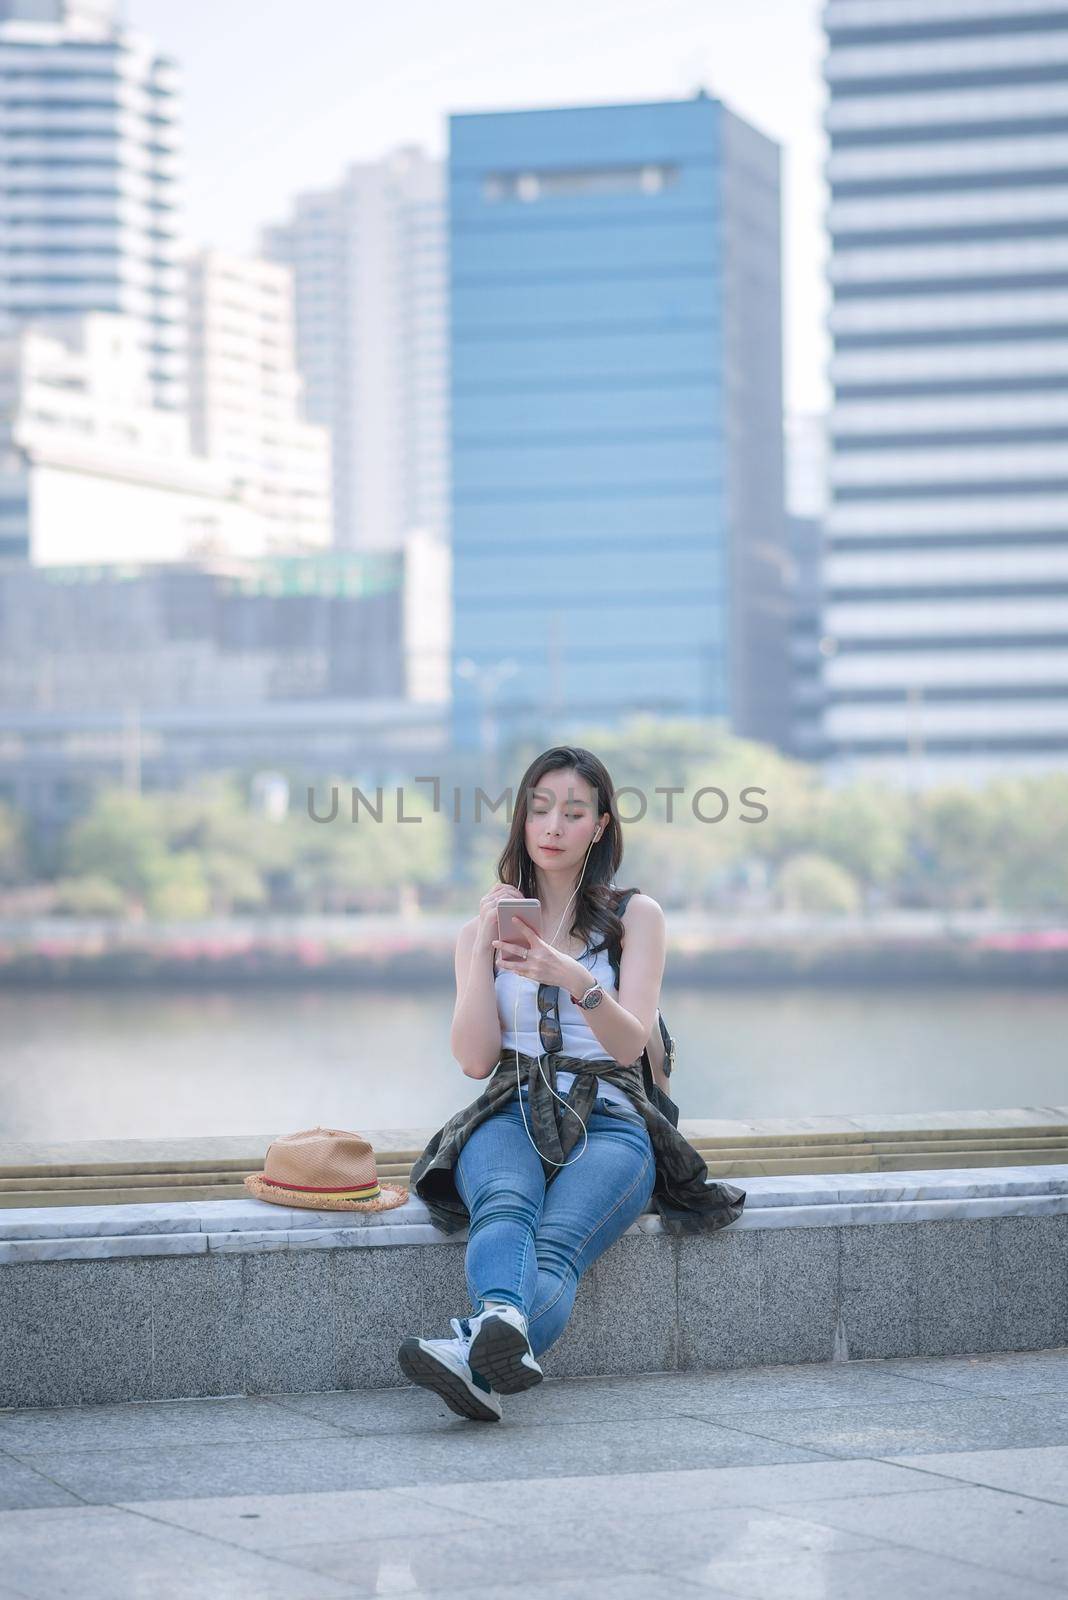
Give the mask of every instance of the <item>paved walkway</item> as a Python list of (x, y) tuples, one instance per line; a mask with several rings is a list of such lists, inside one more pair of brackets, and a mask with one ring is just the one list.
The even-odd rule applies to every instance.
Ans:
[(708, 1600), (1044, 1600), (1068, 1593), (1068, 1350), (1027, 1354), (923, 1359), (551, 1382), (503, 1400), (504, 1420), (483, 1425), (459, 1419), (425, 1390), (413, 1389), (0, 1413), (0, 1599), (53, 1600), (336, 1600), (356, 1596), (433, 1594), (449, 1600)]

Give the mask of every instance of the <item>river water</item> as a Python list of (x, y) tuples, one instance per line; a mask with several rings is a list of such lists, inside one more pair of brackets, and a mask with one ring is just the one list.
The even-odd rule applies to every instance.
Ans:
[[(0, 996), (0, 1138), (34, 1140), (278, 1133), (321, 1124), (359, 1129), (411, 1128), (431, 1131), (480, 1092), (480, 1084), (465, 1077), (448, 1050), (453, 991), (436, 987), (413, 999), (382, 991), (297, 990), (77, 992)], [(679, 1045), (672, 1091), (684, 1117), (780, 1117), (985, 1109), (1068, 1103), (1068, 995), (1051, 989), (757, 987), (729, 992), (665, 987), (662, 1007)]]

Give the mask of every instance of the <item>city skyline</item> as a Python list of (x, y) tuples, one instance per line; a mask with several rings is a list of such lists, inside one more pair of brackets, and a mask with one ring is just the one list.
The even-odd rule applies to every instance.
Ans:
[(339, 184), (350, 162), (377, 160), (401, 145), (418, 145), (434, 157), (445, 157), (449, 113), (679, 99), (703, 88), (784, 148), (784, 376), (787, 411), (823, 410), (828, 405), (826, 315), (820, 6), (816, 0), (765, 0), (744, 10), (700, 0), (591, 3), (579, 15), (562, 0), (546, 0), (536, 10), (460, 0), (446, 11), (419, 0), (375, 17), (371, 32), (359, 12), (334, 0), (314, 0), (300, 12), (305, 31), (295, 35), (291, 9), (271, 0), (255, 8), (230, 4), (222, 27), (217, 9), (194, 3), (178, 10), (166, 0), (125, 0), (126, 20), (180, 62), (184, 90), (187, 224), (191, 244), (255, 254), (261, 229), (279, 217), (299, 190)]

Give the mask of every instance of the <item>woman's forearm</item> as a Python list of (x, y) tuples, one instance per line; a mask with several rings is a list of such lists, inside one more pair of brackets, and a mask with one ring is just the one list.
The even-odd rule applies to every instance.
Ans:
[(467, 1076), (477, 1078), (487, 1077), (499, 1059), (501, 1050), (501, 1031), (493, 972), (493, 945), (482, 946), (477, 939), (472, 950), (467, 980), (453, 1020), (450, 1043), (453, 1055)]

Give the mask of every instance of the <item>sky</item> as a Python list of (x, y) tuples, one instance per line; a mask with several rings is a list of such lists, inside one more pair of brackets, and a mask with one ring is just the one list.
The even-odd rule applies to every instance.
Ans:
[(125, 0), (125, 18), (181, 64), (184, 86), (188, 233), (192, 243), (243, 252), (256, 250), (261, 224), (283, 219), (295, 192), (335, 183), (352, 160), (374, 160), (397, 145), (414, 144), (444, 155), (449, 112), (682, 98), (702, 86), (783, 146), (784, 376), (788, 411), (812, 411), (827, 404), (826, 310), (820, 8), (819, 0), (496, 0), (182, 0)]

